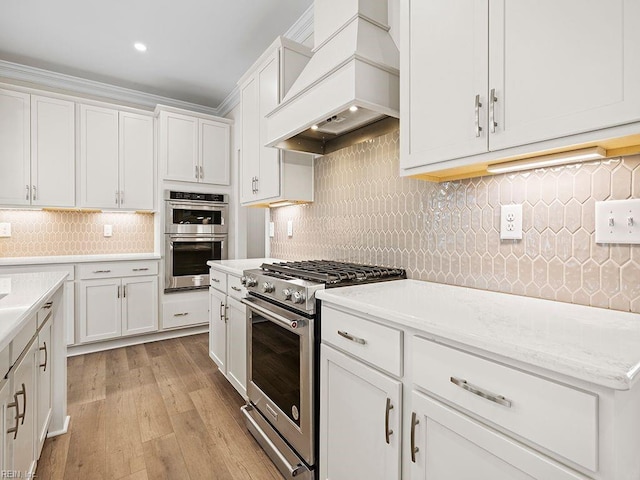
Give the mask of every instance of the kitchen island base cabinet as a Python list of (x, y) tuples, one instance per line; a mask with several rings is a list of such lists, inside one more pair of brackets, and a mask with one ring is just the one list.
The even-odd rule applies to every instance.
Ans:
[(227, 324), (225, 312), (226, 306), (226, 296), (212, 287), (210, 289), (210, 320), (209, 343), (209, 354), (212, 359), (217, 365), (221, 372), (226, 373), (226, 332)]
[(246, 307), (239, 301), (231, 297), (227, 297), (227, 309), (226, 311), (228, 320), (227, 325), (227, 379), (242, 396), (246, 398), (247, 380), (247, 347), (246, 349), (247, 335)]
[(400, 480), (401, 454), (402, 383), (324, 344), (321, 346), (320, 421), (320, 480), (360, 478), (371, 480)]
[(555, 480), (587, 480), (587, 478), (556, 463), (472, 419), (421, 393), (413, 392), (411, 399), (412, 405), (409, 450), (411, 454), (411, 480), (489, 479), (496, 480), (530, 480), (534, 479)]
[(35, 354), (35, 363), (37, 383), (37, 414), (36, 427), (37, 453), (39, 458), (45, 441), (51, 420), (52, 410), (52, 391), (51, 387), (52, 377), (51, 373), (52, 371), (50, 354), (52, 346), (52, 324), (51, 320), (47, 320), (45, 324), (42, 326), (38, 335), (38, 348)]

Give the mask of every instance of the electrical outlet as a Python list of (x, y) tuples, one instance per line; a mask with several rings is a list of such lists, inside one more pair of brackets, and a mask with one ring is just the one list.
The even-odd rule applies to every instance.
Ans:
[(640, 199), (628, 199), (630, 200), (602, 201), (596, 202), (595, 209), (595, 241), (599, 244), (640, 244)]
[(500, 228), (500, 239), (522, 239), (522, 204), (501, 205)]
[(1, 223), (0, 224), (0, 237), (11, 237), (11, 223), (5, 222)]
[(105, 224), (104, 227), (104, 231), (103, 233), (104, 237), (112, 237), (113, 233), (113, 230), (112, 225), (109, 225)]
[(288, 237), (292, 237), (293, 235), (293, 222), (292, 220), (288, 220), (287, 223), (287, 233)]
[(275, 236), (275, 227), (274, 222), (269, 222), (269, 237), (272, 238)]

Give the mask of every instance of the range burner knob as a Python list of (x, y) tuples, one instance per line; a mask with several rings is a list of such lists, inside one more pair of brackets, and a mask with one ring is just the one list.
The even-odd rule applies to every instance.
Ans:
[(303, 292), (299, 291), (297, 291), (293, 293), (293, 302), (296, 304), (301, 304), (305, 302), (306, 298)]
[(288, 288), (284, 288), (286, 289), (283, 289), (282, 294), (285, 300), (290, 300), (292, 295), (292, 290)]
[(266, 282), (262, 284), (261, 288), (262, 292), (267, 293), (272, 293), (275, 289), (273, 284), (269, 282)]
[(246, 287), (253, 287), (257, 285), (257, 281), (255, 278), (249, 277), (245, 277), (245, 281), (244, 283)]

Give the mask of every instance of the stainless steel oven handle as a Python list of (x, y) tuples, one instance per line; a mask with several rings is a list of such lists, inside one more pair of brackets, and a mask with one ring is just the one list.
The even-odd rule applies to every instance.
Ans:
[(173, 210), (192, 210), (215, 211), (223, 211), (228, 208), (228, 204), (226, 203), (204, 204), (200, 203), (180, 202), (167, 202), (169, 207)]
[(249, 308), (259, 313), (265, 317), (269, 320), (275, 323), (287, 328), (291, 330), (295, 330), (300, 327), (304, 326), (304, 319), (290, 320), (280, 316), (269, 310), (258, 305), (251, 301), (251, 298), (244, 298), (240, 300), (244, 304)]

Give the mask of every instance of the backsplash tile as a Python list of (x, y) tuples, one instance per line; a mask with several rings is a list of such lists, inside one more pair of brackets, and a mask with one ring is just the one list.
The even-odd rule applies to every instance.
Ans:
[[(133, 253), (150, 253), (154, 251), (154, 215), (145, 213), (97, 213), (62, 211), (16, 210), (0, 210), (0, 222), (10, 222), (12, 226), (12, 236), (8, 238), (0, 238), (0, 257), (15, 257)], [(103, 227), (106, 223), (113, 226), (113, 237), (103, 237)]]
[[(271, 209), (271, 217), (275, 224), (275, 235), (271, 242), (271, 255), (276, 258), (293, 259), (323, 258), (403, 267), (412, 278), (640, 313), (640, 246), (616, 245), (596, 245), (595, 240), (595, 201), (640, 197), (640, 155), (591, 163), (455, 181), (436, 184), (399, 176), (399, 133), (395, 132), (317, 159), (315, 165), (315, 203)], [(523, 203), (523, 240), (500, 241), (499, 236), (500, 204)], [(293, 219), (294, 235), (287, 238), (286, 222)]]

